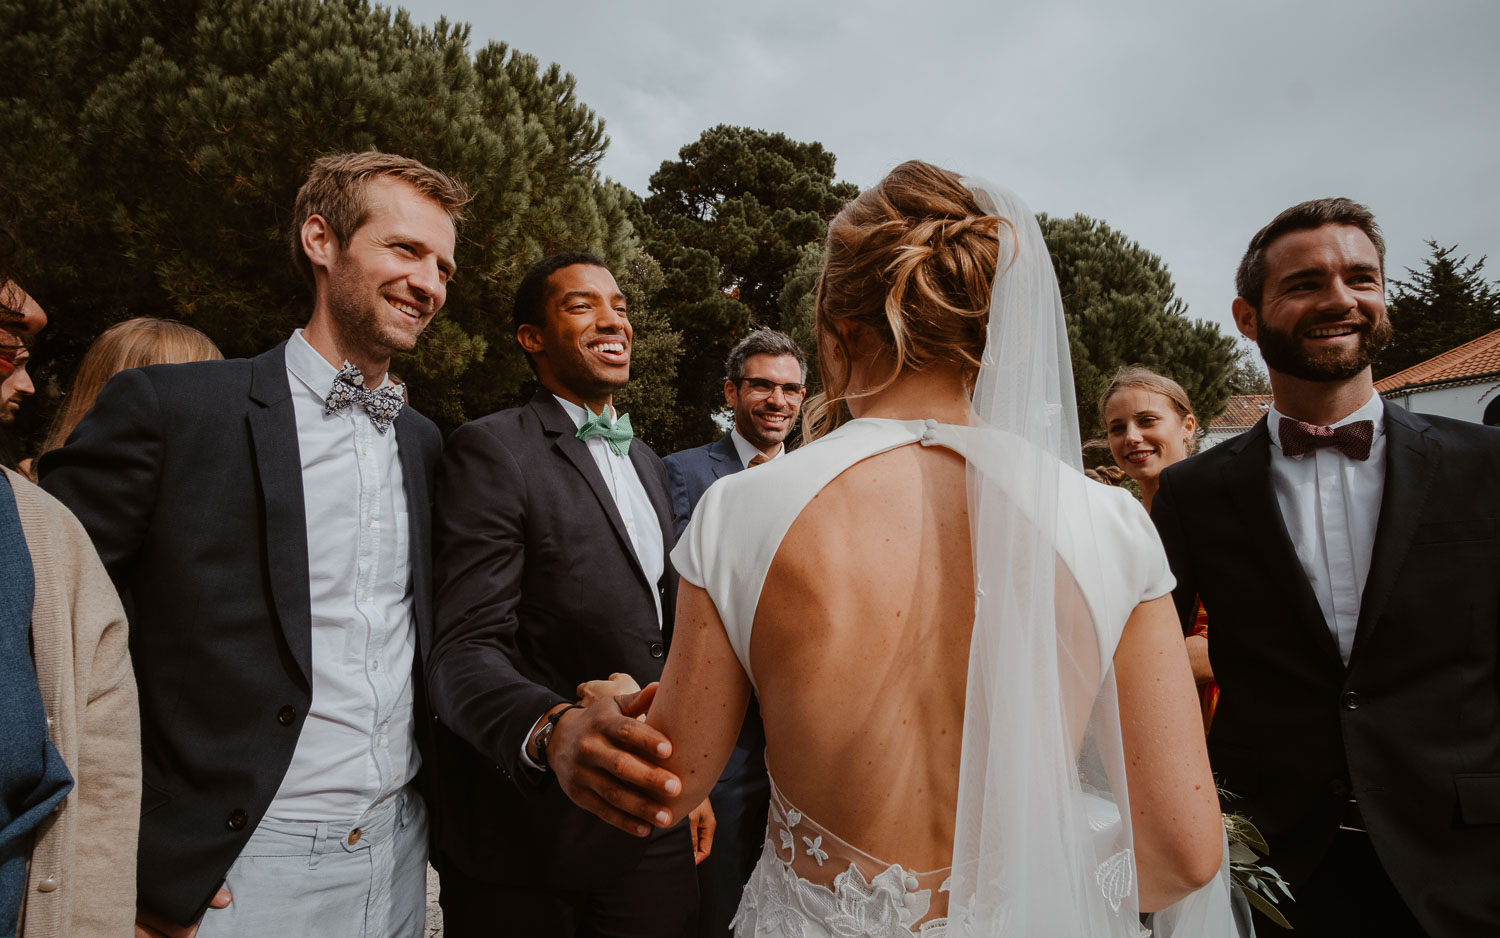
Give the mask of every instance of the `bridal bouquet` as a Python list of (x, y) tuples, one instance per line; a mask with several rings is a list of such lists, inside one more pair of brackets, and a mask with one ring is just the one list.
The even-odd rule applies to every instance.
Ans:
[[(1239, 814), (1223, 812), (1223, 823), (1229, 846), (1231, 882), (1253, 907), (1282, 928), (1291, 929), (1290, 924), (1276, 906), (1280, 903), (1277, 890), (1290, 901), (1295, 901), (1286, 883), (1274, 869), (1260, 863), (1261, 858), (1269, 853), (1269, 847), (1263, 836), (1249, 819)], [(1234, 797), (1221, 789), (1221, 797), (1227, 799)]]

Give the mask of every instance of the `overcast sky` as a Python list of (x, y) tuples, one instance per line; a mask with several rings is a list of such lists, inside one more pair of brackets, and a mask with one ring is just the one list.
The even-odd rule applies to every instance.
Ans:
[(1389, 274), (1420, 264), (1429, 238), (1493, 260), (1485, 274), (1500, 279), (1497, 183), (1500, 137), (1500, 2), (1493, 0), (1307, 0), (1233, 3), (1098, 0), (1041, 3), (740, 0), (609, 0), (522, 3), (487, 0), (398, 1), (421, 23), (446, 18), (473, 24), (472, 48), (496, 39), (574, 74), (580, 99), (604, 119), (611, 140), (603, 172), (645, 195), (649, 174), (704, 130), (719, 123), (753, 126), (821, 142), (838, 157), (838, 177), (866, 188), (903, 159), (919, 158), (1008, 185), (1040, 212), (1100, 217), (1165, 259), (1191, 316), (1215, 320), (1231, 333), (1232, 272), (1250, 236), (1281, 209), (1304, 199), (1343, 194), (1370, 205), (1387, 235)]

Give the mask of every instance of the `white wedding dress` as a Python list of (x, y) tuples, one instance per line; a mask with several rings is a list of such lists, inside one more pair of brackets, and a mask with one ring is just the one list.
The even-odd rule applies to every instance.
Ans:
[[(708, 490), (671, 557), (682, 578), (704, 589), (714, 601), (740, 665), (755, 686), (750, 654), (753, 624), (767, 572), (787, 531), (811, 500), (832, 480), (859, 461), (906, 445), (943, 446), (964, 456), (983, 494), (998, 497), (1017, 510), (1013, 518), (1051, 532), (1050, 541), (1091, 622), (1095, 681), (1084, 690), (1091, 702), (1104, 681), (1125, 621), (1138, 603), (1167, 594), (1174, 584), (1162, 547), (1146, 514), (1128, 492), (1095, 483), (1007, 431), (915, 421), (859, 419), (780, 460), (722, 479)], [(791, 804), (775, 786), (775, 763), (768, 763), (773, 774), (767, 838), (734, 922), (735, 935), (810, 938), (865, 936), (951, 936), (996, 933), (1011, 921), (1009, 903), (988, 901), (1006, 890), (994, 886), (981, 901), (948, 894), (955, 882), (977, 877), (980, 861), (968, 863), (970, 876), (952, 877), (953, 869), (909, 870), (899, 857), (874, 857), (845, 841)], [(1062, 822), (1074, 830), (1086, 860), (1077, 876), (1103, 908), (1111, 906), (1133, 928), (1133, 863), (1128, 836), (1114, 802), (1076, 785), (1066, 800), (1077, 808)], [(976, 634), (985, 615), (985, 580), (976, 574)], [(848, 786), (877, 786), (881, 780), (853, 775), (838, 782)], [(1055, 493), (1055, 512), (1045, 506), (1054, 500), (1028, 498), (1036, 491)], [(1013, 934), (1039, 934), (1022, 928)]]

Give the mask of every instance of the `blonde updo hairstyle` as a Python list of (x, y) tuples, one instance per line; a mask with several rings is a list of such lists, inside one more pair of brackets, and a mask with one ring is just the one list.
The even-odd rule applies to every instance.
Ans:
[[(1002, 227), (1014, 238), (1011, 222), (982, 210), (957, 174), (920, 161), (908, 161), (852, 201), (831, 221), (814, 308), (823, 390), (803, 407), (807, 438), (816, 439), (849, 420), (847, 400), (881, 392), (906, 371), (920, 371), (939, 363), (959, 365), (971, 389), (986, 341), (989, 308)], [(885, 361), (888, 372), (874, 387), (849, 389), (851, 349), (841, 328), (845, 323), (863, 327), (859, 355)], [(877, 347), (871, 349), (863, 336), (871, 337)]]

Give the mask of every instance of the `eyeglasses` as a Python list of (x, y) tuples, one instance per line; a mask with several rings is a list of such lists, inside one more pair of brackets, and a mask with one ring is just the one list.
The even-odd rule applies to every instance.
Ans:
[(779, 383), (761, 378), (742, 378), (741, 383), (748, 386), (747, 396), (758, 397), (769, 397), (778, 387), (788, 400), (800, 400), (806, 395), (806, 386), (800, 383)]

